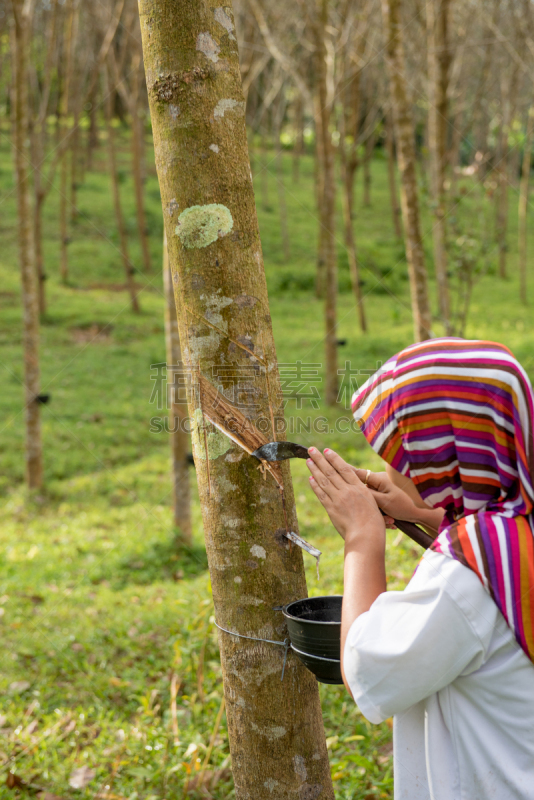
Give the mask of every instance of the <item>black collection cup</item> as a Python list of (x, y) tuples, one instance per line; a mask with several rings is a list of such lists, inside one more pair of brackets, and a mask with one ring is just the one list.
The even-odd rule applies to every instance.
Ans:
[(342, 596), (336, 595), (301, 599), (288, 604), (282, 609), (286, 621), (292, 649), (305, 666), (314, 674), (318, 681), (328, 684), (342, 684), (340, 664), (340, 641)]

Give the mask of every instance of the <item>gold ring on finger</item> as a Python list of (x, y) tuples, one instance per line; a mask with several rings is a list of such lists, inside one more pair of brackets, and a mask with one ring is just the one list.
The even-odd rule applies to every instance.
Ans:
[(364, 486), (368, 487), (368, 484), (369, 478), (371, 474), (371, 470), (369, 469), (367, 469), (367, 470), (364, 482)]

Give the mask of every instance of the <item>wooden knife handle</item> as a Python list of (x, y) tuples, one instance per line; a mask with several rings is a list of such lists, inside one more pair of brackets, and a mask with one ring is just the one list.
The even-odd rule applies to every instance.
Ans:
[(429, 534), (420, 527), (412, 522), (401, 520), (396, 520), (395, 518), (394, 523), (396, 527), (425, 549), (428, 549), (434, 540)]

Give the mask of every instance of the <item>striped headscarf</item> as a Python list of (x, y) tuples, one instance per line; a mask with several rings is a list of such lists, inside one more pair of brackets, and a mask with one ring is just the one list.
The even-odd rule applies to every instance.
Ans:
[(353, 397), (352, 411), (368, 442), (383, 459), (401, 473), (411, 478), (428, 506), (445, 509), (444, 519), (432, 549), (458, 560), (475, 572), (496, 603), (526, 654), (534, 661), (534, 445), (533, 441), (534, 395), (529, 379), (522, 367), (505, 346), (491, 342), (444, 338), (430, 340), (410, 346), (386, 362)]

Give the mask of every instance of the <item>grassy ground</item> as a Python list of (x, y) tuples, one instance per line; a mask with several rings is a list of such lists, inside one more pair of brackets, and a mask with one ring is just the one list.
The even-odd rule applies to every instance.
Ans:
[[(52, 401), (43, 410), (46, 489), (29, 500), (23, 486), (23, 448), (21, 324), (13, 189), (7, 139), (1, 139), (0, 367), (0, 625), (3, 643), (0, 659), (0, 762), (3, 772), (0, 798), (25, 797), (42, 789), (61, 797), (105, 797), (111, 800), (194, 797), (201, 773), (214, 798), (233, 798), (225, 723), (214, 729), (221, 701), (221, 678), (209, 582), (193, 474), (194, 547), (188, 552), (177, 550), (171, 521), (168, 443), (164, 434), (150, 433), (150, 419), (159, 413), (151, 402), (151, 365), (165, 360), (160, 272), (162, 226), (157, 181), (152, 168), (146, 184), (154, 273), (140, 273), (142, 315), (131, 314), (123, 282), (103, 150), (98, 152), (95, 172), (87, 175), (79, 194), (80, 215), (72, 230), (70, 285), (58, 283), (58, 193), (54, 190), (45, 209), (49, 310), (42, 329), (42, 384)], [(317, 226), (313, 200), (313, 163), (304, 158), (299, 183), (292, 181), (290, 156), (283, 160), (292, 256), (284, 262), (279, 232), (278, 199), (274, 162), (254, 159), (260, 221), (279, 359), (282, 363), (322, 361), (322, 307), (312, 294)], [(339, 337), (347, 340), (340, 357), (364, 374), (411, 341), (412, 331), (403, 249), (392, 233), (384, 162), (378, 157), (373, 164), (372, 207), (361, 208), (361, 186), (357, 185), (357, 228), (370, 333), (359, 334), (353, 299), (348, 289), (348, 266), (339, 231), (340, 296)], [(392, 792), (390, 724), (368, 725), (341, 687), (320, 687), (337, 798), (391, 798)], [(509, 281), (492, 276), (494, 256), (487, 257), (488, 272), (476, 287), (467, 335), (504, 341), (534, 375), (534, 333), (529, 309), (517, 303), (515, 194), (511, 194)], [(305, 465), (297, 462), (293, 469), (301, 531), (325, 552), (319, 581), (313, 563), (308, 563), (308, 584), (312, 595), (341, 592), (342, 545), (308, 488)], [(287, 407), (290, 418), (309, 414), (322, 419), (321, 430), (291, 434), (296, 441), (332, 446), (355, 464), (379, 468), (358, 434), (336, 432), (335, 420), (347, 419), (348, 390), (335, 410)], [(466, 184), (456, 220), (457, 234), (480, 239), (479, 225), (491, 231), (489, 204), (475, 184)], [(402, 589), (417, 562), (417, 550), (392, 532), (388, 547), (389, 589)], [(134, 263), (140, 264), (127, 148), (122, 153), (122, 189)], [(177, 736), (172, 729), (171, 690), (177, 685)], [(268, 197), (263, 193), (260, 170), (268, 166)], [(430, 252), (429, 218), (424, 219), (426, 248)]]

